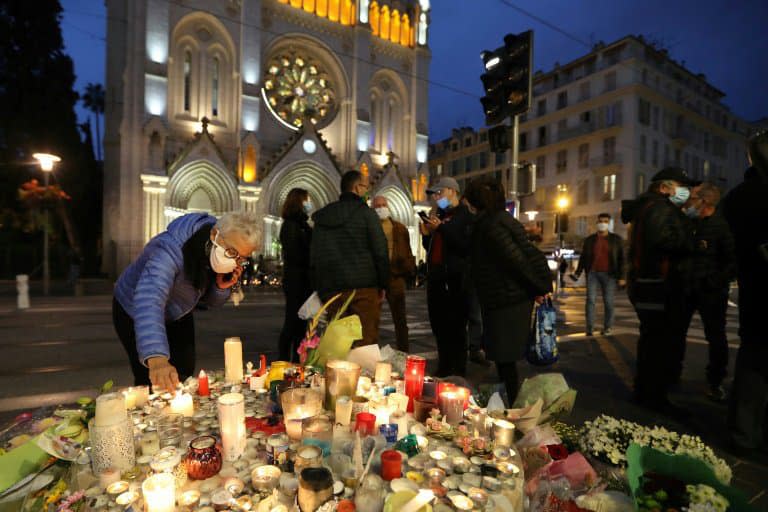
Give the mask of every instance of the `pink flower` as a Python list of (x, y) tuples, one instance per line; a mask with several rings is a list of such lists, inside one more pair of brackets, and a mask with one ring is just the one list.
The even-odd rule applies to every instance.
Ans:
[(308, 350), (312, 350), (317, 348), (320, 342), (320, 338), (315, 334), (312, 338), (305, 338), (301, 343), (297, 351), (300, 357), (300, 362), (303, 366), (305, 364), (308, 357)]

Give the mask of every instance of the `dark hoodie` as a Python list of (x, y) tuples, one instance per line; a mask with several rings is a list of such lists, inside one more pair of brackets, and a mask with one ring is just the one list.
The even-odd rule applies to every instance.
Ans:
[(311, 243), (310, 258), (310, 269), (313, 286), (321, 297), (326, 298), (331, 294), (345, 290), (368, 288), (386, 289), (389, 276), (389, 264), (386, 238), (377, 215), (362, 199), (353, 193), (346, 192), (341, 194), (339, 201), (327, 205), (312, 216), (315, 224)]

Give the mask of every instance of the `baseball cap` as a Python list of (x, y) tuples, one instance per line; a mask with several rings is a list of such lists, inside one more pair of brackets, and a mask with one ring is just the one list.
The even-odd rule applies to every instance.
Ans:
[(677, 167), (666, 167), (655, 174), (652, 178), (651, 182), (664, 181), (674, 181), (687, 186), (697, 186), (702, 182), (694, 180), (689, 177), (684, 169)]
[(443, 177), (434, 184), (427, 189), (427, 193), (431, 194), (443, 189), (452, 189), (458, 192), (460, 188), (457, 181), (455, 179), (448, 177)]

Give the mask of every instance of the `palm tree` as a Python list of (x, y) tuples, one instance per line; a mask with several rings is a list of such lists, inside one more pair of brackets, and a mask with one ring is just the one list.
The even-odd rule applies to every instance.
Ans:
[(105, 107), (105, 92), (103, 86), (98, 83), (88, 83), (85, 88), (85, 92), (82, 97), (82, 101), (85, 108), (89, 109), (95, 116), (96, 122), (96, 139), (95, 144), (98, 162), (102, 160), (101, 151), (102, 140), (100, 130), (100, 115), (103, 115)]

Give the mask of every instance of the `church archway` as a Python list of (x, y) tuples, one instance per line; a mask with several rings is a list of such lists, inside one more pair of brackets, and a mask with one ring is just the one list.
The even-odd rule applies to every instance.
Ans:
[(409, 198), (402, 190), (394, 186), (388, 186), (376, 192), (375, 196), (384, 196), (387, 200), (389, 209), (394, 219), (408, 227), (412, 225), (413, 219), (413, 207)]
[(331, 175), (315, 163), (310, 161), (303, 161), (292, 165), (277, 174), (269, 185), (270, 197), (268, 213), (279, 218), (283, 203), (289, 191), (293, 188), (302, 188), (308, 190), (316, 210), (337, 199), (339, 192), (339, 184), (340, 178), (334, 180)]
[(227, 172), (217, 167), (207, 160), (197, 160), (186, 165), (175, 172), (169, 181), (168, 188), (168, 206), (182, 210), (205, 211), (218, 215), (227, 212), (239, 209), (239, 199), (236, 181)]

